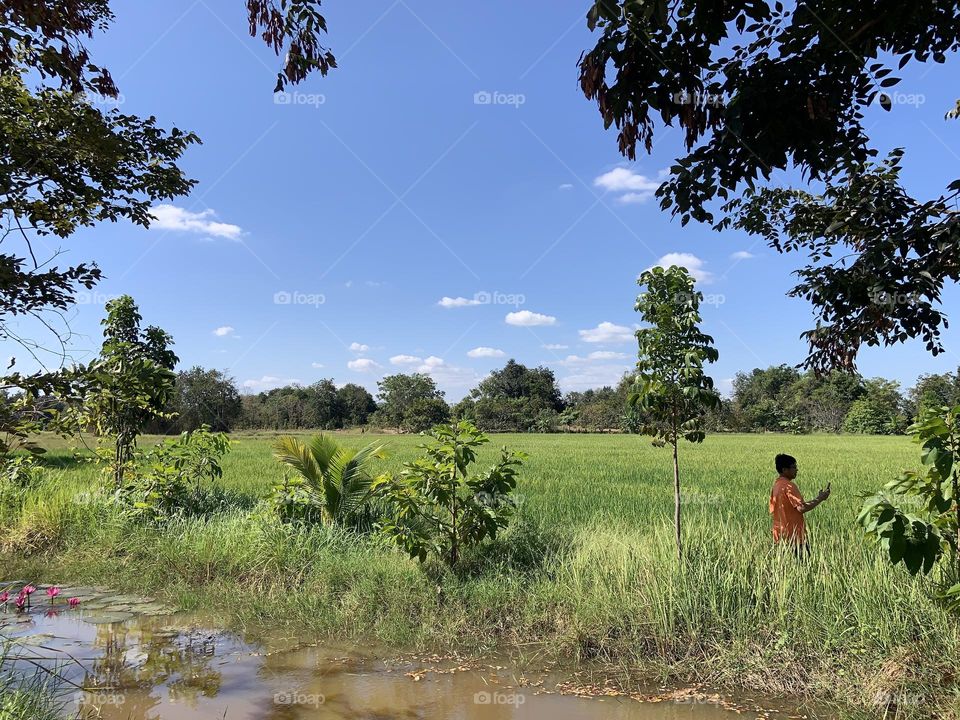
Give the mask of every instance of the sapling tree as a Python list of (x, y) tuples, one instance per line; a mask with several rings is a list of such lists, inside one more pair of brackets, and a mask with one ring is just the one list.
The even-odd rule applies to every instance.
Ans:
[(137, 438), (151, 420), (170, 416), (164, 409), (174, 390), (175, 376), (172, 371), (178, 359), (171, 349), (172, 339), (165, 331), (153, 325), (141, 330), (141, 316), (132, 297), (125, 295), (106, 303), (107, 317), (103, 320), (104, 340), (99, 357), (88, 366), (77, 370), (82, 401), (77, 417), (81, 428), (92, 427), (101, 438), (108, 438), (112, 446), (101, 454), (110, 466), (116, 489), (124, 485), (124, 473), (133, 461)]
[(699, 329), (702, 294), (694, 289), (694, 281), (685, 268), (673, 266), (667, 269), (656, 267), (642, 273), (637, 282), (647, 289), (637, 297), (635, 308), (647, 325), (636, 333), (639, 345), (637, 366), (633, 389), (628, 398), (629, 405), (638, 412), (640, 433), (653, 437), (653, 444), (659, 446), (670, 445), (673, 453), (674, 489), (674, 527), (678, 558), (682, 557), (681, 522), (681, 493), (678, 446), (681, 439), (699, 443), (705, 439), (704, 417), (707, 410), (718, 407), (721, 402), (712, 379), (704, 373), (704, 364), (715, 362), (718, 357), (712, 338)]
[(948, 598), (955, 607), (960, 606), (960, 497), (960, 406), (926, 409), (908, 431), (922, 448), (923, 469), (919, 471), (906, 471), (886, 485), (883, 490), (866, 499), (858, 521), (886, 553), (893, 566), (902, 563), (911, 575), (930, 573), (937, 565), (941, 567), (941, 580)]
[(415, 461), (406, 463), (400, 477), (382, 476), (374, 482), (375, 490), (386, 500), (390, 509), (389, 517), (381, 524), (381, 531), (414, 557), (423, 561), (432, 553), (453, 568), (457, 565), (464, 550), (477, 545), (506, 527), (515, 505), (511, 493), (515, 488), (518, 468), (526, 457), (523, 453), (509, 451), (504, 447), (497, 462), (484, 471), (472, 474), (469, 467), (476, 461), (476, 449), (490, 441), (470, 421), (463, 420), (455, 424), (435, 426), (431, 433), (435, 443), (421, 445), (425, 455)]

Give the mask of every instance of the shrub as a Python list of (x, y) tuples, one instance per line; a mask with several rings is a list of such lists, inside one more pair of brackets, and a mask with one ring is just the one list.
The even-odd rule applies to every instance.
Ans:
[(311, 523), (328, 522), (347, 528), (359, 530), (371, 530), (374, 521), (372, 479), (367, 469), (372, 459), (385, 457), (382, 445), (371, 444), (359, 450), (344, 447), (328, 436), (321, 434), (314, 437), (306, 444), (294, 437), (287, 436), (279, 438), (274, 445), (276, 459), (299, 474), (293, 480), (285, 477), (283, 483), (274, 488), (272, 503), (281, 520)]
[(134, 466), (125, 483), (115, 494), (115, 499), (133, 514), (157, 522), (179, 514), (205, 514), (211, 510), (208, 494), (201, 485), (202, 481), (214, 482), (222, 477), (220, 460), (229, 450), (229, 441), (224, 433), (211, 433), (206, 425), (197, 430), (184, 432), (178, 437), (160, 442)]
[(374, 487), (387, 500), (389, 516), (380, 529), (411, 556), (423, 561), (430, 555), (436, 556), (452, 567), (458, 564), (462, 551), (478, 546), (487, 538), (495, 538), (498, 531), (506, 527), (516, 503), (510, 495), (516, 486), (517, 468), (526, 456), (503, 448), (498, 462), (484, 472), (469, 475), (469, 467), (476, 459), (476, 448), (488, 442), (488, 438), (467, 420), (454, 424), (436, 426), (431, 433), (435, 443), (420, 445), (425, 452), (423, 457), (404, 465), (405, 469), (399, 478), (385, 475), (378, 479)]

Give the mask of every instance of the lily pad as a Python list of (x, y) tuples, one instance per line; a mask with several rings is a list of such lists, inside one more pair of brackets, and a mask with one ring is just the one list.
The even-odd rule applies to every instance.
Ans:
[(133, 613), (127, 612), (106, 612), (96, 612), (82, 616), (82, 620), (88, 623), (95, 624), (109, 624), (123, 622), (131, 619), (134, 617)]
[(31, 635), (17, 637), (14, 639), (16, 643), (29, 646), (42, 646), (48, 644), (55, 636), (50, 633), (40, 633)]

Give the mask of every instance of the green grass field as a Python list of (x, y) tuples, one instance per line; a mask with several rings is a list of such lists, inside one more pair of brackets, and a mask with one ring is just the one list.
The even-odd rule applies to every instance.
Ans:
[[(455, 647), (477, 653), (503, 650), (526, 657), (597, 661), (623, 681), (669, 679), (814, 696), (866, 709), (887, 692), (900, 699), (900, 714), (927, 717), (934, 706), (943, 717), (958, 716), (956, 667), (960, 662), (960, 633), (955, 620), (931, 598), (928, 583), (891, 568), (854, 523), (864, 493), (873, 491), (904, 468), (918, 465), (916, 448), (906, 438), (760, 435), (714, 435), (699, 446), (681, 446), (686, 562), (679, 567), (673, 550), (670, 453), (639, 437), (614, 435), (497, 435), (480, 458), (488, 460), (501, 444), (529, 453), (519, 486), (523, 501), (519, 518), (483, 559), (475, 559), (465, 580), (433, 566), (422, 567), (376, 539), (357, 540), (326, 529), (298, 531), (274, 522), (259, 502), (283, 473), (270, 452), (270, 434), (240, 435), (224, 463), (225, 511), (210, 518), (177, 521), (161, 530), (131, 524), (98, 494), (98, 469), (74, 462), (67, 447), (51, 450), (47, 477), (21, 507), (2, 510), (2, 575), (44, 581), (101, 583), (156, 595), (228, 626), (254, 633), (281, 628), (323, 636), (363, 638), (405, 647)], [(799, 485), (807, 497), (831, 481), (833, 496), (807, 517), (813, 557), (802, 564), (772, 548), (767, 502), (776, 452), (787, 452), (799, 458)], [(339, 435), (348, 444), (384, 441), (391, 455), (382, 468), (395, 469), (416, 455), (420, 437)]]

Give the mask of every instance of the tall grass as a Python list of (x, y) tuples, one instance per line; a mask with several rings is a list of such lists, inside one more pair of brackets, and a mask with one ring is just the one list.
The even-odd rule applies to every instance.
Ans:
[[(454, 645), (475, 651), (529, 648), (532, 643), (563, 659), (600, 659), (626, 667), (635, 679), (655, 674), (723, 686), (808, 693), (867, 708), (878, 698), (911, 697), (912, 705), (899, 710), (922, 718), (933, 706), (946, 716), (955, 716), (960, 639), (957, 622), (932, 598), (928, 582), (891, 568), (855, 525), (860, 497), (916, 461), (915, 448), (904, 438), (751, 435), (709, 437), (703, 445), (681, 447), (685, 561), (679, 566), (673, 553), (670, 455), (633, 436), (495, 436), (479, 460), (492, 460), (499, 444), (530, 453), (518, 488), (523, 500), (519, 521), (483, 556), (471, 558), (465, 578), (431, 565), (424, 568), (374, 538), (358, 538), (324, 527), (302, 532), (279, 524), (254, 505), (284, 473), (270, 455), (270, 436), (238, 435), (224, 465), (223, 484), (237, 502), (211, 518), (178, 520), (161, 529), (131, 525), (96, 493), (96, 469), (67, 462), (68, 450), (53, 450), (51, 476), (4, 516), (0, 556), (4, 574), (42, 580), (107, 583), (152, 594), (250, 632), (279, 627), (414, 646)], [(834, 495), (808, 516), (813, 555), (802, 563), (771, 545), (767, 501), (777, 452), (788, 452), (799, 458), (801, 488), (807, 496), (831, 481)], [(415, 437), (386, 436), (391, 455), (382, 467), (395, 470), (417, 454)], [(339, 438), (357, 447), (372, 440), (367, 434)]]
[(10, 643), (0, 641), (0, 720), (62, 720), (63, 703), (56, 699), (57, 688), (56, 683), (49, 675), (43, 675), (39, 669), (34, 674), (26, 675), (13, 669), (10, 654), (11, 650)]

